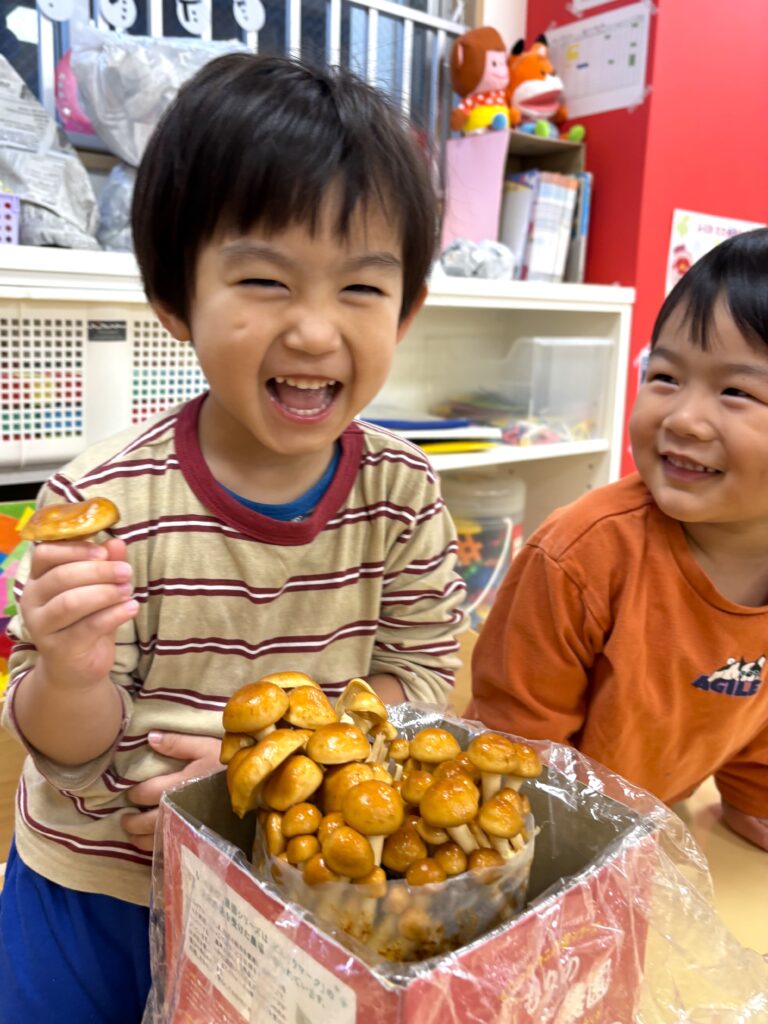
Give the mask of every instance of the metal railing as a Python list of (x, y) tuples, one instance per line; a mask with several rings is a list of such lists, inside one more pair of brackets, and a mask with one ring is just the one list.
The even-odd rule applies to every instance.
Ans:
[[(124, 30), (135, 35), (184, 37), (207, 39), (241, 39), (250, 49), (300, 54), (308, 58), (346, 66), (390, 94), (433, 144), (445, 137), (445, 126), (450, 105), (450, 86), (445, 69), (452, 41), (465, 30), (475, 0), (415, 0), (412, 6), (392, 0), (130, 0), (119, 6), (112, 0), (75, 0), (79, 16), (104, 31)], [(54, 21), (40, 11), (51, 5), (37, 2), (36, 71), (22, 69), (14, 59), (13, 36), (6, 32), (2, 34), (3, 50), (51, 114), (55, 114), (55, 79), (57, 64), (70, 45), (71, 27), (69, 20)], [(0, 28), (3, 15), (31, 5), (32, 0), (0, 0)], [(17, 49), (25, 50), (24, 59), (30, 65), (29, 43)], [(254, 23), (263, 21), (258, 31), (240, 26)], [(76, 145), (94, 145), (85, 139), (74, 138)], [(125, 12), (136, 15), (127, 25)], [(117, 8), (122, 10), (122, 23), (117, 20)]]

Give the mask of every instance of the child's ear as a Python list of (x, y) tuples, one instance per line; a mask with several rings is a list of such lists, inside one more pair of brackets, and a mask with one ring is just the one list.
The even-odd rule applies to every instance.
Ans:
[(169, 310), (161, 303), (155, 301), (151, 303), (154, 311), (163, 327), (178, 341), (191, 341), (191, 333), (188, 325), (184, 320)]
[(401, 341), (407, 332), (416, 316), (424, 305), (428, 292), (426, 284), (422, 284), (414, 300), (408, 313), (399, 323), (397, 337), (397, 344)]

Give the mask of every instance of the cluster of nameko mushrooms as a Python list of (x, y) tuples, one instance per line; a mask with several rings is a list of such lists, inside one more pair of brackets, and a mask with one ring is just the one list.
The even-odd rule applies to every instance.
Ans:
[[(224, 708), (221, 762), (227, 765), (227, 785), (233, 811), (241, 817), (255, 810), (259, 823), (253, 852), (257, 864), (260, 850), (270, 857), (274, 880), (321, 918), (392, 959), (416, 959), (444, 949), (440, 926), (425, 899), (414, 898), (414, 888), (463, 876), (484, 890), (524, 848), (530, 837), (530, 805), (519, 789), (523, 780), (539, 776), (542, 767), (534, 749), (497, 733), (485, 732), (474, 737), (464, 751), (451, 731), (436, 727), (421, 728), (409, 741), (389, 720), (385, 706), (364, 679), (351, 679), (333, 707), (320, 686), (303, 672), (279, 672), (238, 689)], [(328, 882), (350, 882), (349, 898), (327, 897)], [(500, 920), (504, 918), (504, 905), (496, 905)], [(503, 902), (503, 891), (496, 890), (494, 900)], [(406, 885), (390, 886), (392, 880), (404, 880)]]

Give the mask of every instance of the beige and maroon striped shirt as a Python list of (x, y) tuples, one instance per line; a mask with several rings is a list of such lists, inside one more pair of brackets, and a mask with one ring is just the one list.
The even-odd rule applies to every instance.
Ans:
[[(203, 397), (90, 449), (48, 480), (39, 502), (77, 501), (100, 494), (111, 498), (121, 511), (121, 520), (110, 532), (126, 541), (140, 613), (120, 630), (112, 677), (124, 699), (125, 725), (112, 752), (76, 769), (63, 768), (30, 750), (17, 799), (16, 842), (22, 860), (43, 876), (73, 889), (103, 893), (140, 904), (148, 904), (151, 856), (134, 848), (118, 822), (128, 805), (124, 791), (140, 781), (179, 769), (179, 763), (155, 754), (146, 741), (150, 730), (220, 735), (222, 708), (239, 686), (275, 670), (303, 670), (318, 681), (332, 698), (352, 676), (391, 672), (400, 678), (409, 699), (443, 703), (452, 685), (465, 584), (454, 572), (456, 549), (454, 529), (427, 458), (419, 450), (388, 431), (354, 421), (342, 436), (340, 462), (329, 488), (310, 517), (298, 522), (276, 522), (244, 507), (222, 489), (210, 474), (197, 442), (197, 419)], [(14, 695), (37, 656), (18, 615), (9, 629), (15, 641), (4, 723), (14, 730)], [(23, 564), (17, 584), (18, 601), (27, 567)]]

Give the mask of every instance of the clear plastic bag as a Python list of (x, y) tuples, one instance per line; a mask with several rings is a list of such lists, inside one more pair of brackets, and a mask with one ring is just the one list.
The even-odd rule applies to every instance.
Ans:
[(100, 220), (97, 238), (105, 250), (132, 251), (131, 207), (135, 178), (135, 169), (127, 164), (121, 162), (115, 165), (110, 172), (108, 179), (101, 191), (98, 201)]
[[(768, 1020), (768, 964), (756, 953), (740, 946), (715, 913), (707, 865), (680, 818), (656, 799), (566, 746), (532, 742), (546, 768), (541, 777), (525, 784), (538, 830), (526, 905), (517, 915), (456, 951), (418, 962), (370, 963), (316, 922), (308, 909), (285, 897), (272, 882), (258, 879), (248, 861), (255, 825), (231, 814), (221, 773), (185, 784), (163, 797), (155, 863), (151, 938), (154, 980), (144, 1024), (207, 1024), (211, 1021), (310, 1021), (322, 1024), (413, 1022), (420, 1024), (684, 1024), (766, 1024)], [(404, 704), (389, 710), (392, 721), (405, 732), (440, 723), (464, 741), (484, 728), (478, 724), (444, 716), (443, 710)]]
[(86, 170), (62, 129), (58, 127), (7, 60), (0, 54), (0, 189), (17, 195), (21, 201), (19, 240), (20, 244), (85, 249), (99, 249), (95, 236), (98, 218), (96, 199)]
[(97, 134), (110, 151), (132, 166), (137, 167), (149, 138), (163, 113), (183, 83), (207, 62), (223, 53), (246, 49), (238, 40), (204, 41), (187, 38), (155, 38), (100, 31), (86, 24), (77, 23), (73, 26), (71, 63), (85, 110)]

